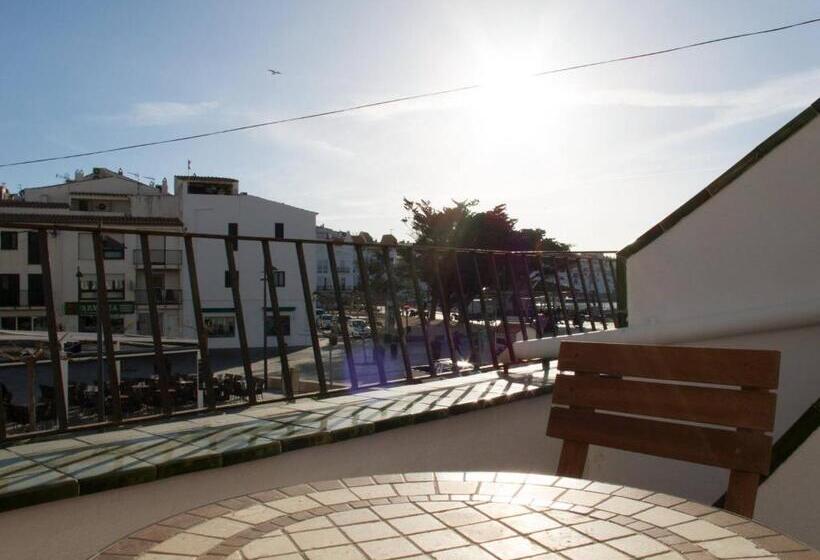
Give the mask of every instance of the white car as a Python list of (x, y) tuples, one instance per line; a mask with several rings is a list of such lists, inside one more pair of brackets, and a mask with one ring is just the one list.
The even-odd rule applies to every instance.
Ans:
[(369, 326), (365, 320), (361, 319), (351, 319), (348, 323), (349, 332), (351, 337), (358, 338), (367, 338), (371, 336), (371, 330)]
[[(439, 374), (451, 372), (453, 371), (453, 361), (449, 358), (444, 358), (434, 361), (434, 373)], [(469, 371), (473, 370), (473, 364), (466, 360), (458, 360), (457, 363), (459, 371)]]

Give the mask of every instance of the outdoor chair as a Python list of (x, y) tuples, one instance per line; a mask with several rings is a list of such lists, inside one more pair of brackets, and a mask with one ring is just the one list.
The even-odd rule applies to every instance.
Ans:
[(598, 343), (562, 342), (559, 352), (558, 370), (573, 371), (574, 375), (559, 373), (555, 382), (547, 435), (564, 440), (557, 470), (559, 476), (582, 477), (590, 444), (725, 468), (731, 470), (724, 508), (752, 518), (760, 476), (767, 475), (770, 467), (772, 439), (767, 433), (773, 431), (778, 380), (780, 353), (775, 351)]

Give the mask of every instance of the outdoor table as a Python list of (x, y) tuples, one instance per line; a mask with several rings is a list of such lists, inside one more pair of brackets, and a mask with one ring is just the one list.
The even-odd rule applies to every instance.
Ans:
[(747, 518), (671, 495), (594, 481), (535, 474), (480, 472), (445, 472), (376, 475), (302, 484), (245, 495), (203, 506), (146, 527), (92, 557), (96, 560), (167, 558), (190, 560), (197, 558), (240, 560), (275, 559), (343, 560), (356, 559), (518, 560), (745, 559), (817, 560), (820, 555), (809, 547)]

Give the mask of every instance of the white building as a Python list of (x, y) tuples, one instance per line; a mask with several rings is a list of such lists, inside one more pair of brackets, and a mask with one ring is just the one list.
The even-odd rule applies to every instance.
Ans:
[[(357, 286), (359, 279), (355, 248), (349, 245), (339, 245), (334, 248), (340, 286), (342, 291), (351, 291)], [(330, 271), (327, 250), (321, 247), (317, 252), (316, 269), (316, 290), (329, 291), (333, 290), (332, 276)], [(322, 240), (353, 242), (353, 237), (349, 232), (334, 230), (321, 225), (316, 227), (316, 238)]]
[[(180, 216), (188, 231), (225, 235), (229, 234), (298, 239), (311, 239), (315, 237), (316, 213), (244, 193), (239, 193), (238, 180), (218, 177), (176, 176), (173, 189), (179, 201)], [(233, 348), (238, 346), (233, 300), (229, 282), (225, 245), (223, 240), (195, 240), (195, 251), (204, 319), (210, 331), (209, 348)], [(266, 328), (269, 347), (277, 347), (269, 297), (265, 293), (263, 261), (260, 242), (240, 241), (235, 252), (248, 344), (252, 347), (263, 347), (263, 307), (267, 322)], [(270, 242), (270, 249), (278, 288), (277, 292), (287, 344), (295, 346), (310, 345), (310, 336), (297, 258), (294, 243)], [(195, 326), (190, 294), (186, 289), (184, 293), (184, 336), (195, 337)], [(316, 257), (314, 244), (304, 244), (307, 278), (315, 278)], [(187, 278), (187, 263), (182, 264)]]
[[(78, 172), (73, 179), (57, 185), (24, 189), (18, 196), (0, 198), (0, 220), (31, 224), (63, 224), (192, 232), (314, 239), (316, 213), (238, 192), (238, 180), (209, 177), (175, 177), (175, 194), (170, 194), (165, 183), (155, 187), (106, 169), (95, 168), (89, 176)], [(96, 332), (96, 281), (91, 234), (61, 231), (50, 233), (49, 241), (58, 327), (67, 331)], [(36, 234), (8, 229), (0, 231), (0, 330), (43, 330), (46, 322)], [(138, 235), (104, 234), (104, 252), (113, 330), (118, 333), (150, 334), (146, 288)], [(187, 266), (181, 237), (150, 236), (149, 242), (163, 336), (196, 338)], [(201, 299), (212, 348), (238, 348), (238, 343), (231, 290), (226, 281), (227, 264), (224, 243), (220, 240), (195, 240), (195, 246)], [(308, 345), (310, 338), (294, 243), (271, 243), (271, 250), (287, 343), (296, 346)], [(263, 347), (263, 307), (267, 306), (269, 346), (276, 347), (269, 298), (263, 292), (263, 270), (260, 243), (240, 242), (236, 256), (249, 346)], [(308, 278), (315, 278), (315, 246), (304, 245)]]
[[(74, 179), (61, 184), (24, 189), (19, 197), (0, 200), (0, 215), (5, 222), (103, 226), (125, 229), (140, 227), (159, 230), (178, 231), (182, 228), (175, 199), (165, 188), (150, 186), (106, 169), (95, 168), (90, 175), (76, 174)], [(96, 277), (91, 233), (52, 231), (48, 237), (58, 329), (85, 332), (96, 332)], [(4, 330), (45, 330), (45, 314), (37, 233), (8, 229), (0, 232), (0, 327)], [(113, 330), (117, 333), (148, 334), (147, 303), (139, 240), (137, 235), (105, 234), (103, 238), (105, 264)], [(163, 331), (168, 336), (179, 336), (181, 329), (181, 291), (179, 239), (154, 237), (150, 240), (154, 262), (154, 277), (159, 290), (160, 313)]]

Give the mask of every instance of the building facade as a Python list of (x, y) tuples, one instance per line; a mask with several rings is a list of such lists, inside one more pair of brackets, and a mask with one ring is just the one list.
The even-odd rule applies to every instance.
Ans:
[[(79, 173), (62, 184), (24, 189), (13, 198), (6, 193), (0, 200), (0, 220), (6, 223), (36, 224), (57, 224), (165, 231), (309, 238), (315, 237), (315, 213), (239, 192), (235, 179), (188, 176), (175, 178), (175, 193), (169, 193), (165, 181), (159, 186), (148, 185), (117, 172), (96, 167), (90, 175)], [(58, 329), (77, 332), (96, 332), (96, 280), (91, 233), (51, 230), (48, 236)], [(0, 228), (0, 330), (45, 330), (45, 316), (37, 232)], [(148, 300), (139, 235), (103, 234), (103, 251), (113, 330), (117, 333), (150, 335)], [(149, 236), (153, 280), (163, 337), (196, 337), (187, 266), (181, 237)], [(211, 348), (236, 348), (238, 343), (231, 290), (227, 280), (225, 247), (221, 240), (195, 240), (199, 284)], [(268, 295), (263, 293), (263, 268), (259, 243), (238, 242), (236, 256), (249, 346), (263, 347), (263, 329), (267, 329), (269, 347), (277, 346)], [(297, 259), (293, 243), (271, 243), (271, 249), (287, 344), (298, 346), (310, 343)], [(315, 248), (305, 245), (308, 278), (315, 278)]]
[[(358, 284), (359, 278), (355, 249), (349, 245), (340, 245), (335, 247), (335, 257), (337, 265), (337, 271), (341, 290), (347, 292), (354, 290)], [(316, 264), (316, 289), (322, 291), (333, 291), (333, 286), (328, 257), (326, 250), (318, 250)], [(353, 242), (353, 237), (349, 232), (336, 230), (321, 225), (316, 227), (316, 238), (322, 240)]]

